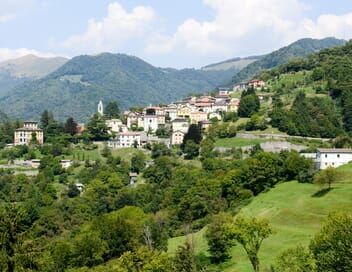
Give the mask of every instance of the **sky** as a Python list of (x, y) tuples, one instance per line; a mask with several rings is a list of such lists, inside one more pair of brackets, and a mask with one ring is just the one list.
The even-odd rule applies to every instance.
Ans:
[(322, 38), (331, 36), (347, 39), (352, 38), (352, 0), (185, 0), (0, 0), (0, 61), (31, 54), (47, 57), (58, 56), (72, 57), (84, 54), (97, 54), (102, 52), (123, 53), (139, 57), (156, 66), (180, 68), (191, 67), (198, 68), (208, 64), (225, 60), (230, 58), (264, 54), (284, 46), (301, 38)]

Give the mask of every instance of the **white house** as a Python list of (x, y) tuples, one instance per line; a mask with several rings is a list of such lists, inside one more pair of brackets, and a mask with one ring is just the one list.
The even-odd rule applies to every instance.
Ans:
[(316, 162), (319, 169), (325, 169), (329, 167), (334, 167), (334, 168), (347, 164), (352, 161), (352, 149), (344, 149), (340, 148), (342, 149), (318, 149), (318, 151), (316, 157)]
[(227, 112), (228, 110), (228, 104), (223, 100), (219, 100), (221, 101), (217, 101), (213, 104), (212, 108), (212, 112)]
[(67, 169), (72, 166), (73, 162), (72, 160), (61, 160), (60, 162), (61, 166), (63, 169)]
[(165, 110), (166, 117), (167, 116), (168, 116), (170, 120), (171, 121), (177, 118), (178, 109), (176, 105), (172, 105), (172, 104), (168, 106)]
[(158, 121), (159, 119), (157, 115), (145, 115), (144, 118), (144, 130), (148, 132), (148, 131), (155, 132), (158, 128), (159, 121), (158, 123)]
[(144, 132), (125, 132), (117, 134), (116, 139), (112, 139), (108, 141), (108, 147), (115, 149), (117, 148), (134, 147), (141, 147), (146, 140), (146, 136)]
[(128, 130), (127, 126), (123, 124), (121, 120), (117, 119), (110, 119), (105, 121), (108, 128), (110, 132), (116, 132), (114, 133), (123, 132), (129, 131)]
[(175, 131), (180, 131), (186, 133), (188, 132), (189, 126), (189, 121), (188, 123), (187, 119), (181, 118), (179, 118), (172, 121), (172, 130)]
[(180, 145), (184, 142), (183, 141), (185, 134), (183, 131), (173, 131), (171, 137), (171, 145)]

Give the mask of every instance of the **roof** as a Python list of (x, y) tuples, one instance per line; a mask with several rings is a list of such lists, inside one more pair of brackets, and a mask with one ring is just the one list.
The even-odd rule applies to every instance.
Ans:
[(186, 133), (183, 131), (180, 130), (176, 130), (172, 132), (172, 134), (177, 133), (181, 133), (185, 135)]
[(174, 119), (172, 122), (172, 123), (176, 123), (187, 122), (188, 123), (187, 119), (177, 118), (178, 119)]
[(131, 177), (138, 177), (138, 174), (134, 172), (130, 172), (129, 175)]
[(118, 133), (118, 136), (140, 136), (143, 134), (140, 132), (135, 132), (132, 131), (128, 132), (124, 132)]
[(209, 120), (205, 120), (203, 121), (199, 122), (202, 124), (211, 124), (213, 123)]
[(352, 155), (352, 149), (342, 148), (322, 148), (318, 149), (318, 152), (323, 153), (351, 153)]
[(43, 130), (39, 128), (33, 128), (25, 127), (21, 127), (23, 128), (19, 128), (14, 131), (29, 131), (38, 132), (42, 132)]

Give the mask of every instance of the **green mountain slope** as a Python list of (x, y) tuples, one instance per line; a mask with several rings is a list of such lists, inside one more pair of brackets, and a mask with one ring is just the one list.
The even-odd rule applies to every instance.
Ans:
[(8, 118), (6, 114), (0, 110), (0, 123), (2, 123), (8, 120)]
[(233, 84), (248, 80), (259, 74), (262, 70), (266, 69), (270, 69), (276, 67), (289, 61), (295, 58), (304, 57), (321, 50), (327, 48), (343, 45), (346, 41), (333, 38), (326, 38), (321, 40), (313, 39), (302, 39), (291, 44), (278, 50), (273, 52), (250, 64), (234, 76), (232, 80)]
[[(243, 213), (253, 216), (266, 217), (269, 219), (276, 233), (263, 242), (262, 248), (260, 252), (260, 258), (262, 269), (269, 268), (278, 254), (287, 249), (300, 244), (307, 245), (312, 237), (320, 230), (322, 223), (330, 212), (348, 210), (352, 204), (352, 183), (350, 177), (352, 173), (352, 165), (351, 164), (339, 168), (340, 175), (340, 180), (329, 193), (323, 196), (319, 197), (313, 195), (320, 190), (319, 186), (312, 184), (302, 184), (295, 182), (289, 182), (280, 184), (273, 189), (254, 198), (252, 202), (242, 210)], [(235, 246), (231, 253), (232, 259), (221, 266), (219, 270), (227, 272), (234, 271), (249, 272), (253, 271), (244, 251), (241, 246)], [(204, 238), (205, 228), (194, 235), (197, 254), (204, 254), (208, 256), (206, 239)], [(179, 245), (184, 244), (185, 236), (174, 238), (169, 240), (169, 252), (174, 253)]]
[(68, 61), (68, 59), (60, 57), (52, 58), (45, 58), (39, 57), (32, 55), (28, 55), (20, 58), (5, 61), (0, 63), (0, 97), (12, 88), (26, 81), (37, 79), (41, 78), (47, 75), (56, 70)]
[(203, 71), (191, 69), (184, 70), (166, 69), (157, 68), (136, 57), (119, 54), (104, 53), (96, 56), (83, 56), (75, 57), (56, 71), (42, 79), (31, 82), (27, 82), (15, 88), (0, 100), (0, 107), (5, 109), (9, 116), (23, 118), (37, 117), (45, 109), (51, 109), (58, 118), (62, 119), (72, 116), (81, 121), (87, 119), (96, 109), (96, 105), (100, 99), (106, 102), (110, 100), (116, 100), (124, 110), (130, 106), (145, 105), (152, 103), (170, 102), (183, 97), (192, 92), (202, 92), (212, 89), (225, 80), (230, 75), (225, 75), (220, 71)]

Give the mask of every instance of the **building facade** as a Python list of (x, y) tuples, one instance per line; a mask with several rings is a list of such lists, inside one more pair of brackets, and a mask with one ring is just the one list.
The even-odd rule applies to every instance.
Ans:
[(185, 134), (183, 131), (173, 131), (171, 137), (171, 145), (181, 145), (183, 142)]
[(24, 126), (21, 128), (15, 130), (14, 139), (14, 144), (17, 145), (29, 145), (32, 141), (36, 141), (36, 143), (42, 145), (44, 142), (44, 137), (43, 130), (38, 127), (38, 123), (36, 122), (24, 122)]
[(318, 149), (318, 151), (316, 155), (316, 163), (318, 168), (321, 169), (325, 169), (329, 167), (337, 168), (338, 167), (349, 163), (352, 162), (352, 149)]
[(179, 118), (172, 121), (172, 130), (175, 131), (180, 131), (184, 133), (187, 133), (189, 128), (189, 124), (187, 120), (188, 119)]
[(113, 149), (131, 147), (135, 147), (140, 148), (145, 142), (146, 137), (144, 132), (125, 132), (117, 134), (116, 139), (112, 139), (108, 141), (108, 147), (112, 148)]

